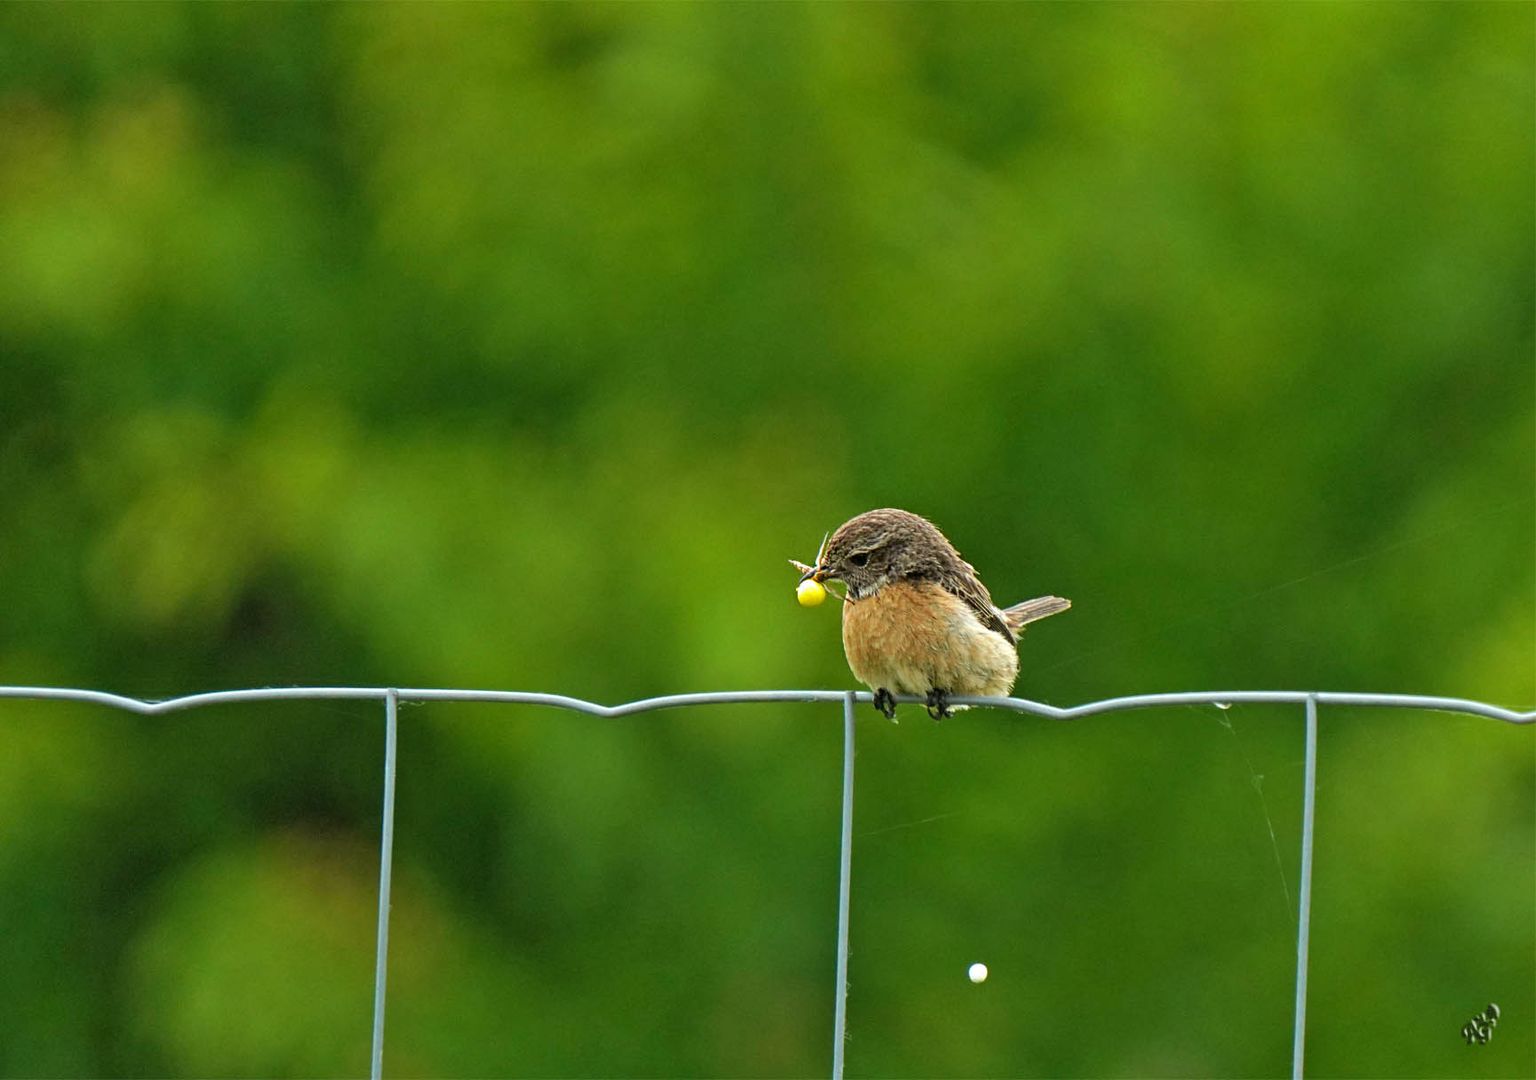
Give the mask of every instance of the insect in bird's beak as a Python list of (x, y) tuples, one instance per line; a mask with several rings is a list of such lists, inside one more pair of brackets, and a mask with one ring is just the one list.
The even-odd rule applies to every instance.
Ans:
[[(788, 560), (801, 574), (799, 582), (813, 581), (819, 584), (829, 579), (830, 571), (823, 563), (826, 548), (830, 535), (829, 533), (824, 535), (822, 542), (819, 546), (814, 565), (809, 565), (792, 558)], [(841, 600), (845, 599), (833, 591), (831, 595)]]
[(794, 559), (789, 560), (792, 565), (801, 572), (800, 582), (811, 580), (821, 583), (827, 575), (827, 571), (822, 562), (829, 534), (824, 534), (824, 538), (819, 546), (813, 565), (807, 565)]

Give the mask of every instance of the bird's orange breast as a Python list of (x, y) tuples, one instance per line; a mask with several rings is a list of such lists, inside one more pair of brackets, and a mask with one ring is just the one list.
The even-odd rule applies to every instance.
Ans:
[(874, 688), (883, 687), (899, 693), (923, 694), (937, 687), (955, 694), (1003, 694), (1010, 690), (1018, 668), (1017, 651), (1005, 637), (983, 626), (974, 613), (957, 597), (933, 582), (893, 582), (866, 598), (845, 604), (843, 612), (843, 641), (848, 662), (856, 678)]

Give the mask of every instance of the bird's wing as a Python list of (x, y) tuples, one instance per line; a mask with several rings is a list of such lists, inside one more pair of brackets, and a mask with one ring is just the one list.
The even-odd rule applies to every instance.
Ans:
[(964, 572), (944, 574), (941, 582), (944, 587), (970, 607), (983, 626), (1000, 634), (1011, 643), (1017, 640), (1016, 636), (992, 601), (989, 593), (968, 563), (963, 563)]

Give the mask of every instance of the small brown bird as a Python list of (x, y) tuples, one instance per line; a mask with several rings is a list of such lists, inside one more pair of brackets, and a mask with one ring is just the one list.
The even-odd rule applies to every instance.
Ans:
[(874, 704), (887, 718), (895, 718), (894, 693), (922, 695), (934, 720), (950, 715), (949, 696), (1007, 696), (1018, 674), (1017, 636), (1027, 624), (1070, 608), (1070, 600), (1053, 596), (1040, 597), (1000, 610), (975, 572), (934, 524), (908, 511), (887, 508), (868, 511), (842, 524), (824, 545), (813, 568), (796, 563), (803, 571), (801, 581), (842, 580), (847, 590), (841, 627), (846, 656), (854, 676), (875, 691)]

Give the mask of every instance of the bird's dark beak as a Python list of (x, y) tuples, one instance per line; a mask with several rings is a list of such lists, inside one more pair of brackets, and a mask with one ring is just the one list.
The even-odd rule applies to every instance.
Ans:
[(830, 568), (820, 565), (809, 565), (794, 559), (789, 559), (790, 563), (802, 573), (796, 584), (801, 584), (811, 579), (819, 583), (833, 576)]

